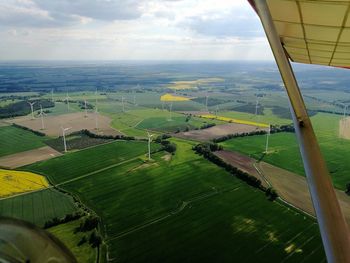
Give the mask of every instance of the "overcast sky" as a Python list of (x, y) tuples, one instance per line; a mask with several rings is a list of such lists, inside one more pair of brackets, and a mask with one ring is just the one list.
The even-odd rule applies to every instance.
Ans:
[(243, 60), (272, 60), (272, 55), (258, 19), (246, 0), (69, 0), (0, 0), (0, 60), (26, 59), (95, 60)]

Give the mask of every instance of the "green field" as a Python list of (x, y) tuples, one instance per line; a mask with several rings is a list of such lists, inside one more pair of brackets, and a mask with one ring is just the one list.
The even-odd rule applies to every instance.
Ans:
[[(225, 149), (229, 149), (243, 153), (258, 159), (264, 158), (263, 160), (272, 164), (299, 174), (304, 176), (304, 169), (302, 163), (298, 146), (295, 135), (291, 133), (279, 133), (270, 135), (269, 144), (269, 154), (264, 156), (266, 136), (254, 136), (239, 138), (235, 138), (222, 143)], [(350, 164), (348, 161), (350, 157), (350, 153), (348, 150), (350, 146), (350, 140), (347, 140), (338, 138), (338, 125), (340, 116), (331, 114), (319, 113), (311, 118), (323, 154), (335, 186), (340, 189), (345, 189), (346, 184), (350, 182), (350, 175), (346, 172), (350, 170)]]
[(76, 246), (84, 235), (88, 240), (90, 232), (83, 233), (79, 232), (75, 233), (75, 229), (79, 227), (81, 220), (74, 221), (49, 228), (48, 231), (54, 235), (62, 241), (70, 250), (76, 258), (78, 262), (85, 263), (96, 263), (96, 256), (97, 252), (96, 248), (92, 248), (87, 242), (79, 246)]
[(20, 152), (34, 149), (46, 146), (43, 142), (48, 138), (44, 137), (38, 136), (29, 131), (24, 130), (13, 126), (6, 126), (4, 127), (0, 127), (0, 156), (8, 155)]
[(224, 122), (215, 120), (211, 120), (203, 119), (196, 117), (192, 117), (186, 122), (186, 116), (183, 114), (172, 112), (170, 117), (170, 113), (168, 110), (154, 109), (134, 109), (124, 113), (118, 112), (120, 113), (107, 114), (113, 119), (112, 123), (112, 127), (128, 135), (133, 136), (138, 136), (143, 137), (147, 134), (145, 130), (151, 130), (161, 132), (174, 132), (179, 130), (184, 131), (187, 127), (190, 129), (199, 128), (209, 122), (210, 123), (220, 124)]
[(51, 219), (56, 217), (61, 218), (68, 214), (74, 213), (77, 209), (76, 205), (73, 203), (73, 199), (67, 195), (61, 193), (55, 190), (49, 189), (38, 191), (39, 192), (29, 193), (13, 197), (0, 200), (0, 216), (12, 217), (22, 219), (33, 223), (39, 226), (43, 227), (46, 222)]
[[(76, 179), (80, 176), (84, 176), (87, 174), (116, 165), (122, 162), (128, 162), (130, 159), (145, 155), (147, 151), (147, 146), (146, 142), (134, 141), (117, 141), (110, 143), (79, 151), (66, 154), (63, 156), (27, 166), (22, 168), (26, 170), (36, 172), (46, 176), (54, 183), (61, 183), (69, 180)], [(152, 144), (152, 148), (156, 149), (159, 145)]]
[[(101, 216), (111, 262), (232, 262), (238, 259), (242, 262), (253, 262), (258, 257), (264, 262), (316, 262), (325, 261), (317, 225), (314, 220), (304, 216), (276, 202), (272, 203), (266, 199), (263, 193), (246, 185), (239, 180), (197, 155), (191, 150), (192, 144), (178, 139), (172, 139), (177, 145), (177, 153), (169, 159), (169, 155), (162, 152), (152, 155), (154, 162), (146, 163), (137, 158), (108, 167), (109, 163), (115, 163), (122, 160), (110, 160), (104, 145), (67, 155), (31, 166), (31, 169), (49, 175), (54, 182), (61, 182), (71, 178), (77, 178), (60, 186), (78, 196), (82, 201)], [(115, 155), (125, 154), (136, 151), (136, 142), (117, 142), (106, 146), (116, 149), (124, 148), (122, 152), (115, 153)], [(107, 166), (107, 169), (82, 177), (77, 177), (92, 171)], [(106, 153), (92, 164), (92, 156), (98, 156), (102, 152)]]

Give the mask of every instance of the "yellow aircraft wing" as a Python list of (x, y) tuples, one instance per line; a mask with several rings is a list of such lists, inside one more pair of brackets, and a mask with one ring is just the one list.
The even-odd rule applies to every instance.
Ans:
[[(282, 44), (290, 59), (295, 62), (341, 67), (350, 67), (350, 20), (349, 16), (350, 6), (350, 1), (332, 0), (266, 0), (271, 15)], [(255, 8), (254, 0), (248, 0), (254, 8)]]

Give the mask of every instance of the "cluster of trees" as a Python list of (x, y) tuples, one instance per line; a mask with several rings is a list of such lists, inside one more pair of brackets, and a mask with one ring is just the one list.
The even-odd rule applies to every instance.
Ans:
[(278, 196), (275, 190), (271, 188), (266, 189), (260, 182), (262, 181), (253, 176), (248, 174), (249, 173), (244, 172), (228, 163), (227, 163), (213, 153), (215, 151), (222, 150), (222, 146), (215, 143), (203, 143), (195, 146), (193, 148), (194, 151), (213, 163), (223, 168), (227, 171), (241, 180), (245, 182), (249, 185), (264, 191), (269, 200), (274, 201)]
[(57, 226), (57, 225), (69, 222), (76, 220), (82, 217), (83, 215), (82, 213), (76, 212), (78, 213), (68, 214), (62, 218), (58, 218), (56, 217), (50, 220), (46, 221), (44, 225), (44, 229), (51, 228), (49, 227)]
[[(78, 101), (80, 109), (85, 109), (85, 101)], [(88, 102), (86, 104), (86, 108), (92, 110), (90, 109), (94, 109), (94, 106)]]
[(119, 135), (112, 136), (114, 135), (101, 135), (93, 133), (86, 129), (84, 129), (80, 131), (80, 133), (87, 136), (91, 138), (109, 139), (116, 140), (135, 140), (135, 137), (131, 136)]
[(203, 124), (200, 128), (201, 129), (205, 129), (216, 126), (216, 124), (214, 123), (205, 123), (207, 124)]
[(164, 134), (159, 136), (155, 139), (155, 142), (160, 144), (162, 145), (162, 149), (172, 154), (175, 154), (177, 148), (176, 144), (166, 140), (172, 137), (168, 134)]
[(260, 135), (266, 134), (266, 131), (252, 131), (254, 132), (244, 133), (240, 133), (230, 134), (213, 139), (213, 142), (216, 143), (217, 143), (232, 139), (232, 138), (243, 137), (249, 136)]
[(45, 133), (40, 132), (29, 128), (24, 126), (23, 126), (13, 123), (12, 126), (25, 130), (29, 131), (39, 136), (45, 136)]
[[(259, 131), (254, 131), (247, 133), (240, 133), (230, 134), (220, 137), (213, 139), (214, 144), (215, 143), (219, 143), (224, 141), (229, 140), (233, 138), (250, 136), (259, 135), (263, 135), (267, 133), (266, 131), (261, 130)], [(270, 132), (271, 134), (275, 133), (284, 132), (295, 132), (295, 130), (293, 124), (290, 124), (286, 125), (272, 125), (271, 128)]]
[[(12, 103), (2, 107), (0, 107), (0, 118), (7, 118), (21, 116), (31, 113), (31, 109), (30, 106), (27, 101), (20, 101), (18, 102)], [(30, 102), (36, 102), (33, 106), (33, 107), (35, 111), (40, 109), (40, 104), (44, 108), (50, 108), (55, 106), (54, 102), (45, 99), (42, 99), (38, 100), (34, 100)]]
[(83, 222), (81, 222), (79, 227), (75, 229), (75, 233), (80, 232), (85, 232), (92, 231), (90, 234), (89, 239), (84, 235), (78, 243), (78, 246), (80, 246), (87, 242), (94, 248), (99, 246), (102, 242), (102, 237), (97, 233), (97, 229), (99, 224), (99, 218), (95, 216), (90, 216), (85, 218)]

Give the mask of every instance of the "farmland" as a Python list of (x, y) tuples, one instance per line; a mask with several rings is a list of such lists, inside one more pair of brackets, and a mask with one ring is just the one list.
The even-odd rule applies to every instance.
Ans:
[[(124, 155), (130, 151), (135, 151), (135, 142), (116, 142), (73, 153), (32, 166), (27, 169), (39, 171), (47, 175), (55, 182), (62, 182), (61, 187), (79, 196), (82, 201), (100, 215), (104, 223), (105, 238), (108, 248), (110, 260), (121, 262), (141, 262), (158, 261), (177, 262), (187, 259), (194, 261), (211, 262), (215, 259), (220, 259), (220, 262), (232, 262), (235, 257), (243, 258), (248, 261), (257, 255), (267, 261), (272, 257), (289, 262), (295, 262), (302, 257), (307, 262), (322, 262), (324, 257), (317, 226), (313, 220), (283, 206), (266, 200), (263, 193), (250, 188), (218, 167), (196, 155), (191, 151), (192, 144), (178, 139), (172, 139), (177, 145), (178, 150), (171, 159), (165, 157), (164, 153), (160, 152), (153, 155), (154, 162), (145, 163), (139, 158), (129, 157), (129, 161), (108, 167), (114, 160), (103, 161), (96, 156), (95, 164), (91, 164), (90, 158), (104, 152), (104, 159), (114, 155), (105, 153), (108, 147), (119, 150), (113, 154)], [(89, 167), (72, 168), (78, 161)], [(61, 166), (65, 167), (65, 175), (60, 171), (56, 171)], [(252, 249), (256, 254), (246, 253)], [(79, 177), (89, 172), (91, 175)], [(102, 166), (108, 168), (99, 171)], [(133, 153), (139, 156), (142, 152)], [(214, 209), (216, 213), (210, 213)]]
[(77, 209), (76, 205), (73, 202), (72, 198), (55, 190), (51, 189), (47, 189), (39, 191), (0, 200), (0, 214), (3, 216), (12, 217), (22, 219), (33, 223), (39, 226), (43, 227), (46, 222), (51, 219), (56, 217), (61, 218), (68, 214), (75, 212)]
[[(271, 134), (269, 141), (269, 153), (264, 156), (266, 136), (257, 136), (241, 138), (236, 138), (222, 143), (225, 149), (231, 149), (251, 156), (257, 159), (263, 158), (264, 161), (304, 176), (304, 171), (295, 135), (290, 133)], [(346, 184), (350, 181), (350, 177), (348, 173), (350, 166), (349, 160), (350, 156), (347, 150), (350, 146), (350, 141), (338, 137), (339, 120), (340, 116), (330, 114), (320, 113), (311, 118), (320, 146), (328, 167), (335, 186), (340, 189), (344, 189)]]
[[(28, 126), (39, 130), (42, 124), (37, 111), (32, 122), (29, 116), (2, 120), (0, 126), (0, 165), (45, 176), (52, 185), (47, 188), (0, 199), (0, 215), (21, 218), (42, 226), (49, 220), (77, 212), (96, 216), (101, 220), (97, 231), (104, 238), (99, 251), (101, 262), (108, 258), (109, 262), (308, 262), (326, 262), (317, 222), (312, 218), (279, 201), (269, 202), (263, 192), (254, 188), (193, 152), (194, 140), (206, 141), (223, 135), (266, 129), (267, 125), (282, 125), (291, 123), (288, 101), (274, 66), (257, 63), (253, 66), (215, 63), (156, 64), (110, 63), (67, 64), (63, 62), (55, 66), (31, 65), (27, 68), (22, 65), (15, 70), (5, 65), (6, 74), (0, 74), (1, 101), (0, 106), (11, 105), (10, 101), (16, 102), (29, 100), (50, 99), (53, 88), (54, 107), (47, 109), (45, 137), (39, 137), (30, 132), (7, 125), (12, 122), (23, 120)], [(336, 186), (342, 191), (343, 201), (348, 200), (343, 190), (350, 179), (346, 172), (350, 169), (349, 158), (350, 141), (338, 137), (340, 115), (319, 112), (324, 111), (342, 112), (341, 104), (350, 102), (347, 75), (336, 85), (328, 84), (320, 91), (321, 81), (328, 81), (327, 72), (320, 70), (317, 79), (302, 78), (306, 101), (316, 132)], [(307, 211), (313, 210), (307, 198), (305, 178), (269, 166), (273, 164), (300, 175), (304, 174), (294, 133), (271, 134), (268, 154), (264, 155), (266, 135), (237, 138), (223, 142), (225, 150), (234, 150), (262, 161), (258, 166), (267, 178), (273, 178), (293, 196), (295, 187), (299, 190), (298, 203), (307, 203)], [(77, 246), (82, 237), (89, 234), (75, 231), (82, 218), (47, 229), (65, 243), (81, 262), (96, 262), (97, 251), (90, 248), (88, 244)], [(129, 136), (136, 136), (136, 140), (113, 140), (109, 138), (92, 138), (79, 134), (67, 135), (68, 153), (63, 153), (62, 138), (58, 138), (61, 125), (73, 128), (69, 132), (87, 128), (95, 132), (95, 105), (100, 115), (100, 130)], [(160, 150), (161, 145), (152, 142), (152, 159), (147, 161), (147, 131), (156, 136), (166, 133), (173, 135), (168, 141), (177, 145), (174, 155)], [(258, 172), (251, 166), (254, 160), (239, 155), (235, 160), (240, 168), (253, 174)], [(84, 110), (81, 101), (85, 99), (89, 102), (88, 117), (84, 118)], [(69, 106), (63, 101), (67, 94), (71, 98)], [(329, 95), (329, 87), (337, 90)], [(24, 92), (11, 94), (12, 89)], [(349, 132), (344, 124), (343, 133)], [(161, 100), (162, 96), (168, 97), (167, 101)]]
[(104, 169), (122, 162), (131, 160), (130, 159), (145, 155), (147, 151), (147, 146), (145, 142), (133, 141), (117, 141), (83, 150), (66, 154), (60, 157), (38, 163), (24, 167), (25, 170), (32, 171), (45, 175), (54, 183), (61, 183), (68, 180), (77, 179), (77, 177), (81, 176)]
[(46, 146), (44, 142), (47, 138), (36, 135), (29, 131), (24, 130), (13, 126), (5, 126), (0, 128), (0, 156), (8, 155), (41, 147)]
[(46, 179), (42, 176), (33, 173), (20, 171), (16, 171), (0, 169), (0, 182), (1, 186), (0, 191), (0, 197), (2, 197), (20, 193), (30, 191), (42, 189), (47, 187), (48, 183)]

